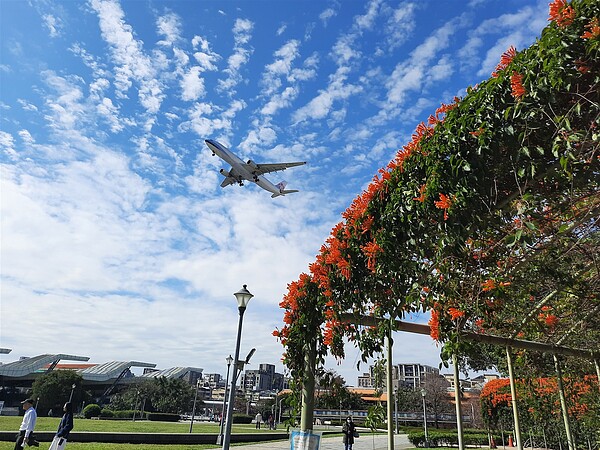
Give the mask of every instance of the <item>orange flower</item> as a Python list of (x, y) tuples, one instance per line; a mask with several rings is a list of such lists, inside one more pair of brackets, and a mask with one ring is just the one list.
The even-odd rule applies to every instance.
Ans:
[(465, 313), (465, 312), (460, 310), (456, 308), (450, 307), (448, 310), (448, 312), (453, 320), (455, 320), (459, 318), (460, 317), (464, 317)]
[(496, 288), (496, 284), (494, 280), (490, 279), (489, 279), (482, 283), (482, 287), (484, 292), (490, 291)]
[(553, 328), (558, 324), (559, 320), (557, 316), (549, 314), (545, 318), (545, 324), (551, 328)]
[(448, 220), (448, 210), (451, 206), (452, 205), (452, 201), (449, 197), (442, 193), (439, 194), (440, 200), (434, 202), (435, 206), (439, 209), (443, 209), (444, 211), (444, 220)]
[(564, 27), (568, 26), (572, 23), (575, 18), (576, 13), (572, 6), (568, 5), (567, 4), (566, 0), (555, 0), (549, 4), (549, 16), (548, 20), (556, 22), (559, 27)]
[(588, 31), (585, 31), (581, 36), (581, 38), (586, 39), (597, 39), (600, 35), (600, 23), (599, 18), (595, 17), (585, 27)]
[(426, 184), (424, 184), (419, 188), (419, 192), (420, 196), (418, 197), (413, 198), (413, 200), (418, 201), (422, 203), (425, 201), (425, 196)]
[(503, 53), (501, 57), (500, 62), (496, 67), (494, 72), (492, 72), (492, 77), (497, 78), (499, 74), (498, 72), (506, 68), (512, 61), (516, 54), (516, 50), (514, 46), (511, 46), (507, 51)]
[(377, 256), (383, 249), (374, 241), (373, 241), (360, 247), (367, 258), (367, 266), (370, 271), (375, 273), (376, 267), (376, 260)]
[(511, 94), (515, 99), (520, 100), (527, 92), (524, 87), (522, 83), (523, 77), (524, 76), (515, 71), (511, 77)]
[(477, 137), (481, 135), (484, 131), (483, 127), (480, 127), (478, 130), (469, 132), (472, 136)]
[(431, 310), (431, 317), (429, 321), (428, 322), (429, 328), (430, 326), (430, 335), (434, 340), (439, 341), (440, 336), (439, 321), (439, 313), (435, 310)]

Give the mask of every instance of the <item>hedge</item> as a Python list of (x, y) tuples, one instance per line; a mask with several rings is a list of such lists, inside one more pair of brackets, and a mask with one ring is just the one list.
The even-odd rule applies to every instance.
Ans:
[[(458, 446), (458, 435), (457, 431), (433, 431), (428, 433), (428, 447)], [(488, 433), (481, 431), (471, 431), (463, 433), (463, 445), (488, 446), (489, 444)], [(409, 441), (416, 447), (425, 447), (425, 436), (423, 431), (413, 432), (408, 434)], [(500, 436), (494, 436), (494, 438), (497, 443), (501, 441)]]
[(148, 413), (147, 418), (149, 421), (157, 421), (176, 422), (180, 420), (180, 415), (178, 414), (167, 413), (151, 412), (152, 413)]
[(233, 423), (244, 424), (248, 424), (252, 423), (253, 418), (249, 415), (243, 414), (234, 414), (232, 418), (233, 419)]

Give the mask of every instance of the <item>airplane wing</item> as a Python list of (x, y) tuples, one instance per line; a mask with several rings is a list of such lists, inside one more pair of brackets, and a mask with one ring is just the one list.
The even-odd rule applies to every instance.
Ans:
[(307, 162), (293, 162), (291, 163), (284, 163), (262, 164), (257, 164), (253, 167), (250, 163), (252, 173), (257, 176), (279, 171), (282, 171), (288, 168), (303, 165)]
[(226, 177), (222, 182), (220, 185), (223, 188), (237, 182), (234, 178), (230, 177)]

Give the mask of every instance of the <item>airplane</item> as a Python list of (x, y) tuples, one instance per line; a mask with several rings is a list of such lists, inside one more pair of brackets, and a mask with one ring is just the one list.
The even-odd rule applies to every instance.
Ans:
[(292, 193), (298, 192), (298, 190), (286, 190), (287, 181), (282, 181), (275, 185), (264, 177), (263, 175), (268, 173), (285, 170), (286, 168), (298, 166), (306, 164), (306, 162), (278, 163), (268, 164), (257, 164), (251, 160), (245, 162), (224, 146), (215, 140), (207, 139), (204, 141), (212, 152), (213, 156), (217, 155), (231, 166), (231, 170), (220, 169), (220, 173), (225, 177), (220, 187), (224, 187), (236, 183), (243, 187), (245, 181), (254, 182), (263, 189), (272, 193), (272, 198)]

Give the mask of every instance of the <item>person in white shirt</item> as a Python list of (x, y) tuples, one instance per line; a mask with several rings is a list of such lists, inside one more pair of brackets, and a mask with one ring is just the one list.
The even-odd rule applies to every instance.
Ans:
[(17, 450), (21, 450), (26, 444), (30, 446), (39, 446), (39, 443), (33, 438), (32, 434), (35, 427), (37, 416), (36, 409), (33, 407), (34, 403), (34, 399), (28, 398), (21, 403), (25, 413), (22, 422), (14, 449)]

